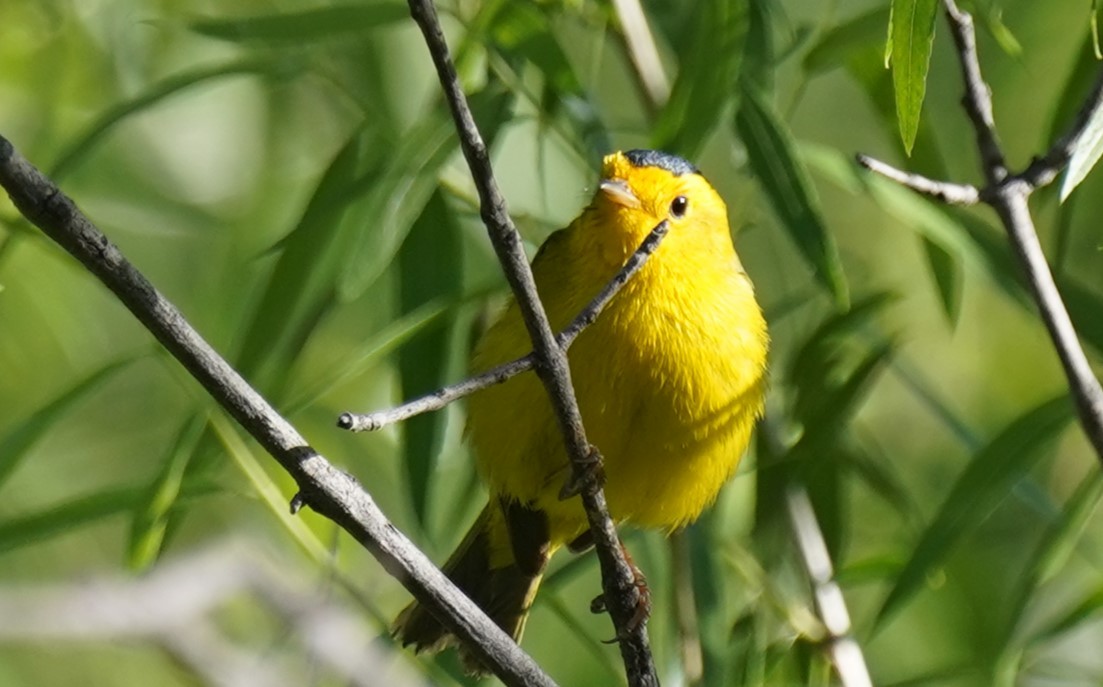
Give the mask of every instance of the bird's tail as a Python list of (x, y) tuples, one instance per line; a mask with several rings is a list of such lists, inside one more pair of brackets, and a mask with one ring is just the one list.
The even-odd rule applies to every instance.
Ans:
[[(499, 502), (492, 499), (484, 509), (457, 549), (443, 566), (443, 572), (503, 630), (518, 642), (551, 552), (546, 517), (543, 512), (526, 508), (514, 502)], [(419, 602), (414, 601), (397, 616), (393, 626), (393, 634), (403, 646), (413, 645), (416, 651), (436, 652), (456, 642), (456, 638)], [(485, 669), (469, 650), (460, 645), (460, 654), (466, 669), (473, 674), (485, 673)]]

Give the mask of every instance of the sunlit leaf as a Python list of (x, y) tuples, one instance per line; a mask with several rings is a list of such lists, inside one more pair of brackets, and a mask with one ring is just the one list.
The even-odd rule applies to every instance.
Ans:
[(886, 59), (891, 61), (897, 114), (901, 138), (906, 152), (910, 153), (914, 144), (926, 89), (926, 82), (934, 35), (934, 25), (938, 4), (937, 0), (893, 0), (890, 18), (889, 37), (886, 47)]
[(280, 45), (295, 45), (313, 41), (338, 38), (410, 19), (407, 5), (395, 2), (370, 2), (364, 3), (312, 8), (305, 10), (236, 18), (204, 18), (193, 20), (189, 25), (190, 30), (204, 36), (237, 42), (256, 42)]
[(184, 424), (170, 447), (159, 474), (154, 479), (134, 510), (128, 549), (128, 564), (132, 569), (141, 570), (152, 564), (158, 559), (165, 542), (169, 513), (176, 505), (184, 480), (185, 471), (206, 426), (206, 418), (200, 414), (189, 418)]
[(1072, 407), (1067, 397), (1063, 395), (1029, 410), (1009, 424), (976, 455), (955, 482), (946, 499), (912, 551), (911, 556), (878, 612), (877, 625), (882, 624), (921, 589), (929, 572), (941, 564), (960, 539), (987, 517), (1010, 492), (1012, 487), (1045, 454), (1043, 450), (1072, 419)]
[(1040, 586), (1055, 576), (1068, 562), (1103, 497), (1103, 478), (1098, 471), (1093, 470), (1083, 480), (1065, 504), (1057, 518), (1048, 524), (1044, 533), (1039, 539), (1024, 570), (1024, 574), (1019, 577), (1017, 589), (1006, 626), (1005, 638), (1003, 643), (1006, 647), (1019, 627), (1032, 599)]
[(1061, 184), (1060, 197), (1062, 201), (1068, 198), (1069, 194), (1083, 181), (1095, 166), (1103, 154), (1103, 108), (1095, 108), (1085, 128), (1074, 144), (1068, 167)]
[(134, 359), (128, 358), (107, 364), (85, 377), (8, 430), (4, 435), (0, 436), (0, 488), (4, 484), (19, 465), (31, 447), (40, 439), (56, 427), (58, 423), (73, 407), (86, 398), (116, 372), (129, 364)]
[(1045, 625), (1031, 640), (1036, 644), (1050, 640), (1063, 633), (1082, 625), (1083, 621), (1092, 616), (1099, 614), (1103, 607), (1103, 585), (1088, 593), (1075, 605)]
[(332, 558), (327, 548), (301, 517), (292, 514), (288, 506), (291, 496), (284, 494), (258, 461), (231, 422), (223, 415), (217, 413), (210, 416), (210, 422), (215, 434), (231, 458), (245, 476), (255, 492), (271, 512), (308, 556), (317, 563), (326, 563)]
[(736, 128), (747, 151), (750, 165), (768, 197), (774, 211), (823, 286), (830, 292), (839, 306), (845, 306), (849, 300), (848, 291), (836, 244), (824, 221), (819, 201), (806, 169), (789, 132), (765, 97), (755, 87), (744, 82), (739, 109), (735, 119)]

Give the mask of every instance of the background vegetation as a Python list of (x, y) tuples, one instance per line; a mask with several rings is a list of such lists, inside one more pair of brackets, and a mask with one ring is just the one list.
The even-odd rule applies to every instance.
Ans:
[[(940, 16), (925, 107), (911, 159), (903, 155), (884, 58), (887, 1), (730, 0), (643, 4), (671, 87), (669, 101), (648, 94), (609, 2), (457, 1), (441, 5), (449, 37), (514, 216), (532, 247), (576, 214), (592, 192), (599, 156), (617, 147), (662, 147), (694, 159), (728, 201), (737, 246), (769, 316), (774, 344), (769, 418), (754, 449), (711, 513), (672, 543), (650, 532), (627, 538), (656, 595), (651, 634), (664, 684), (817, 685), (833, 681), (780, 495), (795, 480), (808, 486), (877, 685), (1098, 685), (1103, 679), (1103, 524), (1095, 511), (1103, 492), (1100, 468), (1075, 425), (1057, 358), (1027, 298), (992, 213), (947, 211), (855, 169), (858, 150), (957, 181), (979, 179), (971, 131), (961, 110), (958, 68)], [(441, 561), (483, 502), (462, 437), (463, 405), (371, 435), (349, 435), (333, 427), (338, 412), (379, 408), (463, 376), (467, 350), (505, 292), (423, 43), (401, 2), (7, 0), (0, 25), (0, 131), (62, 186), (208, 338), (331, 459), (357, 476), (399, 527)], [(0, 592), (148, 571), (232, 535), (360, 618), (391, 663), (412, 665), (435, 684), (462, 684), (453, 656), (423, 661), (390, 649), (385, 624), (409, 597), (367, 554), (316, 515), (285, 516), (293, 486), (84, 270), (26, 224), (4, 200), (0, 219)], [(1075, 110), (1099, 66), (1091, 52), (1088, 3), (976, 0), (980, 46), (1003, 142), (1014, 165), (1045, 150)], [(16, 640), (20, 618), (1, 617), (0, 684), (192, 684), (203, 681), (157, 639)], [(555, 560), (523, 645), (563, 685), (614, 685), (622, 672), (606, 619), (587, 612), (599, 582), (593, 557)], [(1098, 227), (1103, 180), (1095, 174), (1062, 205), (1049, 190), (1032, 203), (1043, 241), (1093, 361), (1103, 352), (1103, 258)], [(277, 659), (312, 684), (343, 684), (294, 641), (288, 622), (246, 596), (215, 613), (216, 628), (263, 663)], [(700, 640), (704, 677), (694, 677), (694, 636)]]

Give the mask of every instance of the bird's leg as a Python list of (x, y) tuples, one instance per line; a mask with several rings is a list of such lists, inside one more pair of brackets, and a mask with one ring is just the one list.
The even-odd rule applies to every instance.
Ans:
[[(633, 576), (633, 584), (636, 590), (635, 607), (634, 612), (627, 625), (617, 637), (605, 643), (614, 643), (621, 640), (623, 636), (632, 633), (648, 620), (651, 612), (651, 594), (642, 571), (636, 566), (630, 554), (624, 544), (620, 542), (620, 547), (626, 561), (629, 566)], [(601, 594), (594, 598), (590, 608), (592, 613), (605, 613), (608, 607), (605, 595)]]
[(575, 466), (559, 493), (559, 500), (565, 500), (578, 495), (584, 490), (593, 486), (604, 486), (605, 479), (602, 456), (595, 446), (590, 445), (586, 462), (580, 466)]

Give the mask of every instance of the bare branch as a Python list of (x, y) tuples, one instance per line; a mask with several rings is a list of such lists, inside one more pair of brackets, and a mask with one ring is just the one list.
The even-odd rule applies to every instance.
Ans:
[(338, 469), (310, 447), (296, 429), (270, 406), (191, 326), (180, 313), (79, 210), (73, 202), (14, 149), (11, 143), (0, 135), (0, 181), (21, 213), (83, 264), (104, 283), (229, 414), (233, 416), (295, 479), (307, 504), (342, 527), (357, 540), (420, 601), (434, 609), (448, 630), (467, 641), (480, 660), (509, 685), (554, 685), (553, 681), (495, 624), (444, 576), (414, 545), (391, 524), (368, 493), (349, 475)]
[(920, 194), (932, 197), (943, 202), (950, 204), (967, 206), (976, 204), (980, 198), (979, 190), (970, 185), (934, 180), (919, 174), (901, 170), (869, 156), (859, 153), (856, 157), (857, 162), (865, 168), (900, 184)]
[(959, 9), (953, 0), (944, 0), (951, 30), (961, 64), (965, 90), (962, 103), (974, 126), (978, 149), (981, 154), (983, 168), (989, 185), (1002, 182), (1007, 177), (1007, 167), (995, 130), (991, 92), (981, 73), (976, 45), (974, 25), (971, 15)]
[[(442, 409), (452, 402), (485, 388), (502, 383), (519, 374), (534, 369), (535, 355), (530, 353), (521, 358), (505, 363), (455, 384), (444, 387), (396, 407), (367, 414), (343, 413), (338, 420), (339, 427), (353, 431), (373, 431), (423, 413)], [(652, 230), (621, 269), (593, 300), (588, 304), (556, 338), (559, 347), (566, 352), (580, 333), (594, 322), (612, 299), (655, 251), (668, 230), (668, 222), (664, 220)]]
[(816, 606), (827, 633), (826, 648), (844, 687), (872, 687), (872, 681), (861, 648), (851, 635), (851, 622), (842, 591), (834, 580), (834, 571), (824, 539), (807, 493), (802, 487), (791, 487), (787, 492), (786, 501), (792, 526), (805, 568), (812, 583)]
[(533, 343), (535, 370), (546, 388), (565, 440), (565, 448), (576, 473), (568, 485), (578, 485), (601, 567), (604, 597), (616, 630), (630, 685), (657, 685), (658, 681), (646, 632), (646, 623), (634, 620), (641, 600), (635, 574), (625, 558), (600, 484), (601, 460), (599, 452), (587, 440), (571, 379), (566, 355), (559, 346), (540, 302), (520, 237), (513, 224), (494, 178), (487, 149), (474, 121), (458, 78), (434, 6), (430, 0), (408, 0), (412, 15), (422, 31), (454, 118), (461, 146), (479, 194), (481, 216), (517, 301), (523, 319)]
[[(1103, 463), (1103, 390), (1088, 361), (1055, 283), (1039, 241), (1028, 204), (1029, 195), (1038, 186), (1050, 182), (1067, 163), (1073, 149), (1095, 111), (1103, 105), (1103, 72), (1099, 77), (1091, 93), (1070, 129), (1047, 153), (1018, 175), (1010, 175), (995, 132), (990, 89), (983, 79), (977, 54), (974, 25), (971, 15), (959, 9), (954, 0), (944, 0), (949, 24), (961, 62), (965, 92), (962, 103), (973, 123), (987, 186), (979, 192), (979, 198), (996, 211), (1005, 227), (1014, 251), (1025, 274), (1028, 287), (1061, 361), (1078, 413), (1081, 425), (1099, 459)], [(916, 176), (859, 156), (860, 163), (919, 192), (939, 197), (930, 190), (942, 184), (919, 177), (922, 181), (914, 184)]]
[(390, 654), (371, 644), (372, 637), (353, 614), (324, 599), (243, 542), (227, 541), (159, 566), (147, 576), (56, 584), (10, 585), (0, 590), (0, 618), (19, 620), (0, 624), (0, 643), (32, 640), (65, 641), (148, 641), (158, 644), (207, 683), (218, 686), (279, 685), (301, 684), (306, 673), (295, 678), (296, 663), (289, 660), (285, 652), (261, 654), (239, 646), (220, 633), (211, 618), (217, 610), (244, 594), (253, 594), (283, 617), (312, 659), (317, 659), (354, 687), (380, 684), (380, 675), (387, 676), (386, 684), (412, 686), (424, 683)]

